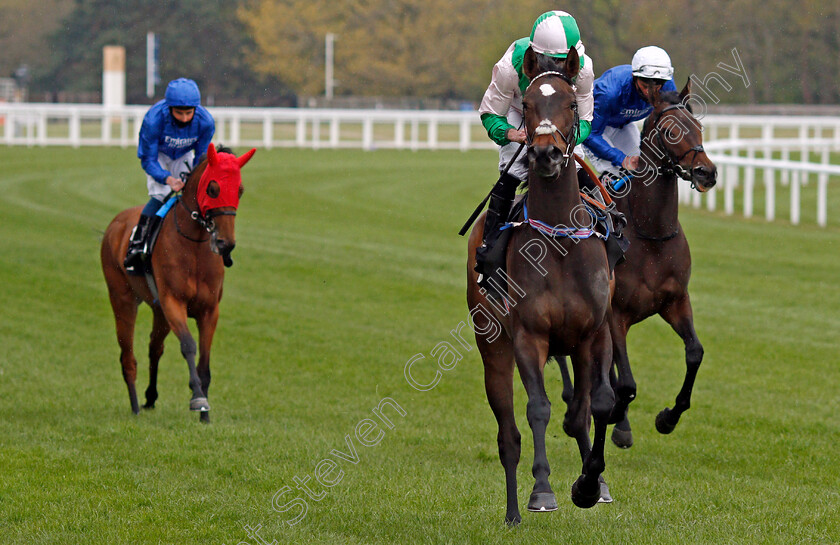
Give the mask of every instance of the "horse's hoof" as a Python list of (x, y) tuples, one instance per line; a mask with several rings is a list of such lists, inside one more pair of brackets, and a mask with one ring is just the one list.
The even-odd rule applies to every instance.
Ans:
[(530, 497), (527, 509), (532, 512), (549, 512), (557, 510), (558, 507), (555, 496), (553, 492), (533, 492)]
[(614, 426), (611, 438), (613, 443), (618, 447), (624, 449), (630, 448), (633, 444), (632, 431), (628, 430), (621, 430)]
[(671, 410), (669, 408), (665, 408), (658, 414), (655, 420), (655, 426), (658, 432), (662, 434), (669, 434), (675, 429), (676, 423), (672, 424), (668, 421), (671, 414)]
[(201, 423), (208, 424), (210, 423), (209, 412), (205, 411), (201, 411), (200, 414), (199, 420)]
[(210, 410), (210, 407), (206, 397), (197, 397), (190, 400), (190, 411), (197, 411), (206, 412)]
[(510, 528), (518, 526), (521, 522), (521, 516), (518, 512), (512, 516), (509, 515), (505, 517), (505, 524)]
[(585, 485), (585, 478), (582, 474), (575, 482), (572, 487), (571, 494), (571, 498), (574, 504), (580, 508), (590, 508), (597, 504), (601, 496), (600, 492), (601, 490), (600, 483), (596, 480), (593, 487)]
[(607, 484), (604, 479), (603, 475), (599, 476), (600, 493), (600, 497), (597, 503), (612, 503), (613, 499), (611, 495)]
[(155, 407), (154, 403), (148, 403), (148, 402), (142, 406), (142, 409), (147, 410), (153, 410)]

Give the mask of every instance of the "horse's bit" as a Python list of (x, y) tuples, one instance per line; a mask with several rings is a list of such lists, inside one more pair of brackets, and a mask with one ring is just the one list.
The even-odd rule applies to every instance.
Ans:
[[(227, 211), (219, 209), (213, 209), (209, 210), (206, 216), (202, 216), (199, 210), (192, 210), (184, 203), (183, 199), (179, 199), (180, 204), (188, 212), (191, 219), (195, 221), (205, 229), (211, 236), (216, 230), (215, 217), (227, 215), (232, 216), (236, 216), (236, 210), (230, 210)], [(203, 242), (209, 239), (194, 239), (186, 235), (182, 232), (178, 223), (176, 214), (175, 219), (176, 229), (179, 234), (185, 238), (194, 242)]]
[[(680, 109), (689, 110), (684, 104), (674, 104), (665, 108), (659, 112), (651, 124), (651, 131), (656, 133), (659, 148), (664, 152), (667, 163), (662, 166), (663, 173), (667, 173), (672, 172), (684, 180), (691, 182), (692, 190), (694, 187), (694, 183), (691, 178), (691, 170), (698, 153), (705, 151), (702, 145), (693, 146), (677, 158), (664, 143), (661, 130), (657, 126), (659, 121), (665, 113), (671, 110)], [(694, 152), (689, 166), (689, 170), (685, 170), (680, 163), (690, 152)]]

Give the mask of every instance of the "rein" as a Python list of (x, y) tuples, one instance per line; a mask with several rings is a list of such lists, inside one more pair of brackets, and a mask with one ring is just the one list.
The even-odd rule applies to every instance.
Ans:
[[(236, 211), (226, 211), (215, 209), (208, 210), (206, 217), (201, 215), (200, 211), (196, 210), (191, 210), (185, 203), (183, 199), (178, 199), (181, 205), (188, 213), (190, 218), (197, 223), (211, 235), (217, 229), (213, 218), (225, 215), (236, 216)], [(174, 218), (177, 233), (190, 241), (199, 243), (208, 241), (210, 237), (199, 239), (193, 238), (183, 233), (179, 225), (177, 211)]]
[[(535, 130), (533, 135), (529, 134), (526, 127), (526, 145), (530, 151), (533, 147), (533, 136), (545, 135), (551, 135), (556, 147), (560, 149), (561, 147), (557, 137), (558, 133), (566, 145), (566, 149), (563, 153), (564, 162), (562, 168), (567, 168), (577, 139), (579, 127), (579, 117), (576, 100), (572, 104), (572, 109), (574, 113), (574, 122), (568, 133), (565, 136), (554, 124), (547, 120), (543, 120)], [(531, 81), (523, 94), (527, 93), (528, 90), (540, 77), (552, 75), (558, 77), (571, 86), (573, 86), (571, 79), (563, 73), (554, 71), (547, 71), (538, 75)]]

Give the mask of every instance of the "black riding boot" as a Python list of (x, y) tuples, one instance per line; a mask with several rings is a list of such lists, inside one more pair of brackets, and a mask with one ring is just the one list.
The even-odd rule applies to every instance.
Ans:
[(143, 273), (143, 266), (144, 254), (150, 231), (153, 224), (149, 216), (141, 215), (137, 224), (132, 232), (130, 239), (126, 257), (124, 261), (124, 266), (129, 273), (139, 275)]
[(483, 244), (476, 251), (476, 265), (475, 270), (480, 274), (479, 285), (492, 292), (487, 282), (490, 277), (496, 275), (499, 268), (504, 268), (505, 251), (493, 251), (502, 233), (499, 229), (506, 223), (515, 196), (515, 192), (520, 180), (510, 174), (504, 174), (499, 180), (492, 190), (487, 213), (485, 218)]

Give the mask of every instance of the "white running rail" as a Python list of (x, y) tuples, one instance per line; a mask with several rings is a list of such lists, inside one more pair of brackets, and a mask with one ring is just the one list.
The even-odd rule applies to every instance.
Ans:
[[(702, 196), (681, 181), (680, 194), (684, 203), (715, 210), (719, 193), (723, 193), (723, 208), (726, 214), (734, 214), (737, 206), (746, 218), (752, 217), (762, 192), (764, 215), (767, 220), (775, 220), (777, 202), (789, 199), (789, 219), (794, 225), (802, 221), (803, 201), (816, 201), (816, 223), (824, 227), (828, 222), (828, 187), (840, 183), (840, 167), (836, 158), (840, 150), (840, 117), (741, 115), (708, 115), (701, 119), (704, 129), (704, 145), (719, 169), (719, 181), (715, 188)], [(221, 108), (209, 108), (217, 123), (215, 141), (236, 147), (352, 148), (357, 149), (455, 150), (496, 149), (487, 137), (476, 112), (409, 110), (346, 110), (279, 108)], [(148, 106), (131, 106), (115, 109), (89, 104), (22, 104), (0, 103), (0, 144), (31, 146), (136, 146), (138, 133)], [(790, 188), (786, 193), (778, 193), (777, 188)]]

